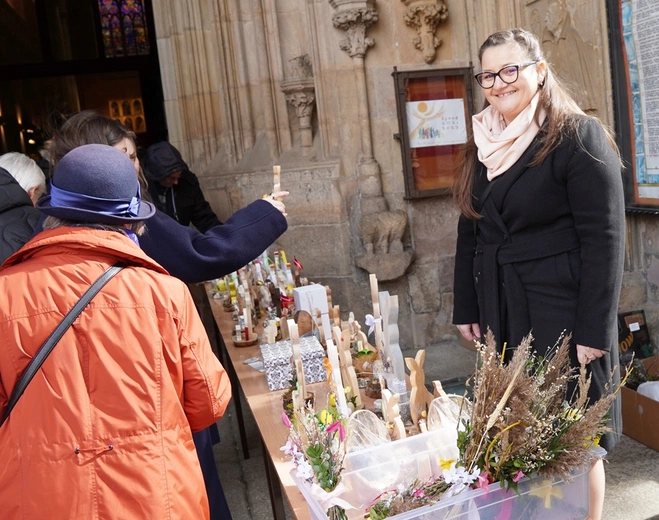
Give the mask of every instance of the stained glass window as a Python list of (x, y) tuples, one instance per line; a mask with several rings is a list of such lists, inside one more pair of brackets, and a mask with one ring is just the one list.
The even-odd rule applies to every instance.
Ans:
[(150, 51), (147, 26), (145, 16), (143, 0), (98, 0), (105, 57), (118, 57), (144, 55), (148, 55)]

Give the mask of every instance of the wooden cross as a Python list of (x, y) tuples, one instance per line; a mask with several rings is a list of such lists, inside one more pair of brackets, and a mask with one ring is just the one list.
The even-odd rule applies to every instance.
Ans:
[(341, 370), (337, 346), (334, 344), (333, 340), (328, 338), (327, 341), (327, 354), (332, 370), (332, 378), (334, 386), (337, 408), (340, 414), (345, 417), (349, 416), (350, 412), (347, 406), (347, 403), (341, 375)]
[(378, 294), (378, 284), (376, 274), (370, 274), (370, 285), (374, 320), (375, 342), (375, 347), (378, 352), (380, 357), (384, 363), (386, 360), (386, 353), (384, 350), (384, 340), (381, 319), (380, 306)]
[(332, 330), (332, 335), (337, 346), (341, 370), (342, 380), (345, 384), (349, 385), (351, 390), (351, 395), (355, 397), (355, 408), (360, 410), (363, 406), (361, 398), (356, 373), (352, 361), (352, 357), (350, 349), (350, 338), (341, 331), (340, 328), (335, 326)]
[(278, 165), (273, 165), (273, 193), (281, 191), (281, 167)]

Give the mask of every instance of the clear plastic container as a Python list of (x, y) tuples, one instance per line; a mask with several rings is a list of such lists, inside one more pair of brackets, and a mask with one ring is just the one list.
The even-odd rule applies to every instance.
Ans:
[[(390, 517), (396, 520), (446, 520), (451, 519), (474, 520), (582, 520), (587, 517), (589, 492), (587, 469), (573, 472), (572, 481), (568, 483), (561, 480), (553, 481), (539, 477), (522, 479), (519, 483), (518, 492), (501, 489), (498, 484), (489, 485), (489, 491), (468, 489), (453, 497), (442, 499), (435, 504)], [(455, 444), (455, 431), (446, 430), (433, 431), (348, 454), (345, 459), (342, 482), (346, 489), (339, 497), (351, 504), (354, 508), (346, 511), (350, 519), (363, 519), (365, 510), (383, 491), (394, 490), (399, 483), (408, 483), (417, 478), (424, 480), (440, 472), (439, 459), (455, 459), (458, 453)], [(310, 486), (296, 477), (293, 469), (292, 476), (306, 500), (313, 520), (327, 520), (326, 513), (311, 493)]]

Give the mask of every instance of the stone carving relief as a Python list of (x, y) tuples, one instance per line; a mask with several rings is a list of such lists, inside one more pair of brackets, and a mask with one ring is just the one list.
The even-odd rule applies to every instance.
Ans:
[(287, 102), (293, 106), (299, 121), (300, 127), (300, 135), (301, 151), (303, 155), (309, 155), (313, 147), (313, 135), (311, 122), (315, 105), (315, 90), (312, 65), (308, 55), (305, 54), (290, 60), (289, 75), (290, 79), (283, 81), (281, 85), (281, 90), (285, 95)]
[(347, 38), (340, 42), (340, 48), (345, 51), (352, 57), (357, 57), (364, 58), (367, 50), (375, 43), (373, 39), (366, 36), (366, 29), (371, 25), (378, 21), (378, 14), (375, 8), (369, 5), (373, 2), (358, 2), (365, 5), (358, 7), (352, 7), (345, 9), (338, 9), (334, 14), (332, 19), (334, 27), (346, 31)]
[(436, 30), (439, 25), (447, 20), (448, 16), (448, 7), (440, 0), (402, 0), (407, 7), (404, 16), (404, 20), (407, 25), (416, 29), (418, 36), (412, 40), (414, 47), (422, 52), (423, 59), (427, 63), (432, 63), (436, 55), (436, 49), (441, 45), (442, 40), (436, 36)]
[(602, 7), (591, 0), (525, 0), (523, 8), (524, 25), (535, 33), (540, 40), (545, 56), (562, 82), (579, 105), (587, 114), (606, 117), (606, 101), (604, 97), (606, 80), (605, 76), (606, 72), (600, 57), (601, 33), (597, 30), (593, 31), (593, 20), (599, 19)]

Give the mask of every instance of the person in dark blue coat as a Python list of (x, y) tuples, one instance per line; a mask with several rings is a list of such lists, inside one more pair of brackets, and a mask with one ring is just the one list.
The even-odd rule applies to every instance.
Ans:
[(215, 226), (222, 223), (214, 212), (204, 196), (199, 181), (194, 173), (190, 171), (187, 164), (183, 159), (179, 151), (170, 143), (163, 141), (151, 145), (143, 156), (142, 167), (148, 182), (148, 188), (152, 199), (157, 208), (184, 225), (192, 225), (198, 230), (203, 233)]
[(31, 238), (34, 229), (42, 214), (33, 205), (46, 190), (45, 177), (40, 169), (32, 159), (15, 151), (0, 156), (0, 263), (10, 256)]
[[(159, 210), (150, 221), (145, 234), (139, 239), (143, 250), (162, 265), (172, 275), (188, 283), (196, 283), (224, 276), (242, 267), (257, 257), (287, 230), (285, 206), (279, 199), (289, 193), (280, 192), (271, 194), (267, 199), (259, 199), (234, 213), (224, 224), (215, 226), (204, 233), (190, 227), (182, 225)], [(83, 111), (72, 116), (64, 122), (53, 138), (50, 149), (53, 165), (70, 150), (84, 144), (108, 144), (124, 151), (134, 163), (144, 189), (148, 184), (141, 173), (135, 146), (135, 134), (118, 122), (91, 111)]]
[[(232, 215), (224, 224), (216, 225), (203, 233), (191, 227), (181, 224), (159, 210), (149, 221), (146, 231), (140, 238), (140, 245), (145, 252), (164, 267), (169, 273), (187, 283), (196, 283), (224, 276), (242, 267), (258, 256), (287, 230), (285, 205), (279, 200), (289, 193), (283, 191), (255, 201)], [(50, 148), (52, 168), (72, 149), (85, 144), (107, 144), (124, 152), (133, 162), (144, 193), (147, 189), (147, 183), (141, 171), (135, 144), (135, 134), (118, 122), (91, 111), (83, 111), (72, 116), (65, 121), (53, 137)], [(218, 475), (212, 448), (212, 437), (217, 431), (214, 426), (193, 435), (206, 486), (212, 520), (230, 520), (231, 516)]]

